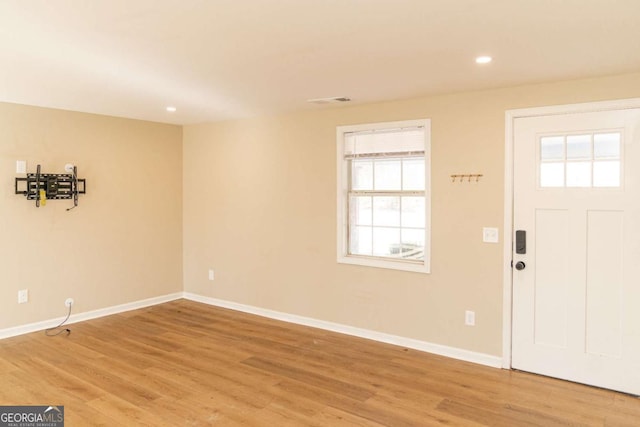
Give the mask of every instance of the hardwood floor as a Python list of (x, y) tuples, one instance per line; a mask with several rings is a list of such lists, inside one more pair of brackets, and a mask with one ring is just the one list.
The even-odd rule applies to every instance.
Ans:
[(65, 405), (66, 426), (116, 425), (175, 426), (236, 425), (269, 426), (423, 426), (444, 424), (466, 426), (552, 426), (559, 425), (640, 426), (640, 399), (622, 394), (525, 373), (490, 368), (394, 346), (290, 324), (183, 300), (71, 325), (70, 336), (47, 337), (40, 332), (0, 341), (0, 405)]

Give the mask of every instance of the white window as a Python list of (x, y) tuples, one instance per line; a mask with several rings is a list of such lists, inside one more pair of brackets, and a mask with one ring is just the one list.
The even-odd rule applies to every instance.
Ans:
[(622, 134), (618, 131), (607, 132), (544, 136), (539, 139), (539, 184), (541, 188), (588, 188), (621, 187), (621, 160)]
[(414, 120), (408, 121), (337, 127), (338, 155), (338, 262), (427, 273), (430, 267), (430, 196), (429, 192), (430, 160), (430, 120)]

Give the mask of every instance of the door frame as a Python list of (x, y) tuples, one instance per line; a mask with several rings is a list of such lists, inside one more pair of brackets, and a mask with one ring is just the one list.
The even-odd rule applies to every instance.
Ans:
[(624, 99), (548, 106), (506, 110), (505, 115), (505, 158), (504, 181), (504, 216), (503, 233), (504, 237), (503, 252), (503, 321), (502, 344), (502, 369), (511, 369), (512, 349), (512, 320), (513, 302), (512, 298), (513, 278), (511, 263), (513, 242), (514, 186), (514, 125), (516, 119), (523, 118), (569, 114), (640, 108), (640, 98)]

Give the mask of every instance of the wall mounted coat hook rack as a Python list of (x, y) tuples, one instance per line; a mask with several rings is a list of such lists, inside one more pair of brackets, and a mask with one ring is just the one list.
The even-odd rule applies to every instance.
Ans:
[(450, 175), (452, 182), (456, 182), (456, 180), (460, 180), (457, 182), (463, 182), (465, 179), (468, 183), (475, 179), (475, 182), (479, 182), (479, 179), (484, 176), (482, 175), (484, 174), (454, 174)]

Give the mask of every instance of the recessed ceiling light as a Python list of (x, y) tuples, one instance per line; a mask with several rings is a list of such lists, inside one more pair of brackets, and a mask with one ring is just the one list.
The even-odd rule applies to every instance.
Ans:
[(491, 62), (492, 61), (492, 57), (488, 56), (480, 56), (476, 58), (475, 61), (478, 64), (487, 64)]
[(166, 109), (167, 112), (176, 112), (177, 110), (177, 108), (173, 106), (167, 106)]

